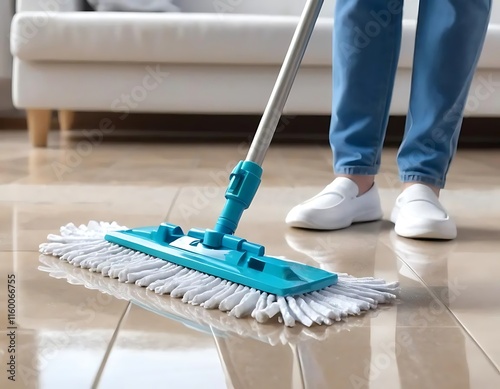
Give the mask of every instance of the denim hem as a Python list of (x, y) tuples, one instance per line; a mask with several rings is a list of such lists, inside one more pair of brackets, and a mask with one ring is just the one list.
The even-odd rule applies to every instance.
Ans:
[(374, 166), (370, 167), (366, 166), (346, 166), (342, 167), (335, 167), (334, 169), (336, 174), (353, 175), (374, 175), (378, 174), (379, 168), (379, 166)]
[(408, 172), (406, 173), (401, 173), (400, 178), (401, 182), (405, 183), (414, 182), (421, 182), (426, 184), (435, 186), (441, 189), (444, 188), (446, 182), (445, 179), (442, 179), (430, 176), (417, 173)]

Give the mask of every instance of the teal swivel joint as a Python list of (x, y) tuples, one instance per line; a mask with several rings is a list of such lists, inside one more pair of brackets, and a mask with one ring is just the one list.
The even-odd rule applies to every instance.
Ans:
[(224, 235), (232, 235), (236, 230), (243, 213), (249, 207), (255, 196), (260, 184), (263, 171), (259, 165), (250, 161), (240, 161), (233, 170), (229, 177), (230, 181), (225, 195), (226, 201), (225, 205), (216, 223), (214, 230), (206, 230), (205, 236), (203, 240), (204, 245), (214, 248), (220, 247)]

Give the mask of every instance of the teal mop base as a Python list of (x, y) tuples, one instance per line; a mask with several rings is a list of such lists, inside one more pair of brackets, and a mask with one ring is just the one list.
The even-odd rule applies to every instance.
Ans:
[(164, 223), (159, 226), (138, 228), (121, 231), (109, 232), (105, 237), (106, 241), (141, 252), (184, 267), (278, 296), (290, 296), (308, 293), (328, 287), (337, 283), (338, 275), (300, 263), (264, 255), (265, 251), (264, 246), (252, 243), (233, 235), (217, 233), (218, 247), (213, 249), (213, 242), (208, 246), (203, 242), (206, 236), (213, 237), (215, 231), (192, 229), (185, 235), (180, 226)]

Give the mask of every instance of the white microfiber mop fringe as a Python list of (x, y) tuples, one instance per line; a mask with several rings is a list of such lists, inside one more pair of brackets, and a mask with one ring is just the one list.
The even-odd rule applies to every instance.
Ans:
[[(296, 327), (290, 328), (285, 326), (263, 325), (254, 320), (243, 320), (224, 314), (220, 315), (220, 311), (209, 310), (182, 303), (179, 299), (169, 298), (154, 293), (144, 288), (137, 287), (133, 284), (120, 283), (106, 277), (97, 277), (92, 273), (78, 267), (70, 266), (59, 258), (42, 254), (39, 259), (41, 264), (38, 269), (57, 279), (64, 279), (72, 285), (77, 285), (112, 296), (117, 299), (129, 301), (140, 307), (178, 322), (189, 328), (223, 337), (235, 335), (241, 338), (250, 338), (274, 346), (278, 345), (297, 344), (312, 341), (324, 341), (334, 334), (352, 330), (364, 325), (363, 316), (354, 317), (350, 320), (341, 321), (332, 326)], [(372, 318), (377, 316), (381, 310), (369, 311), (366, 315)]]
[(394, 301), (399, 295), (399, 286), (398, 282), (388, 283), (383, 280), (370, 277), (356, 278), (346, 274), (338, 274), (339, 278), (337, 284), (318, 291), (297, 296), (279, 297), (177, 265), (106, 241), (103, 236), (109, 231), (122, 230), (127, 228), (117, 224), (91, 221), (86, 225), (76, 226), (70, 223), (60, 228), (60, 235), (49, 234), (47, 242), (40, 245), (40, 253), (55, 256), (71, 264), (103, 275), (124, 283), (132, 283), (149, 289), (160, 295), (168, 294), (172, 297), (181, 299), (185, 303), (202, 306), (207, 309), (218, 309), (237, 318), (251, 316), (260, 324), (276, 317), (288, 327), (292, 327), (298, 322), (308, 327), (315, 323), (319, 325), (330, 325), (350, 315), (358, 315), (365, 311), (376, 309), (378, 305)]

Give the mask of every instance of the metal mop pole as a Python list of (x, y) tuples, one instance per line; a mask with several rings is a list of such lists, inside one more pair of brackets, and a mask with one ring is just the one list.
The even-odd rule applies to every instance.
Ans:
[(225, 196), (227, 200), (213, 231), (206, 231), (204, 242), (209, 247), (220, 247), (224, 234), (229, 235), (235, 232), (244, 210), (249, 207), (256, 193), (261, 181), (262, 170), (261, 166), (264, 160), (280, 119), (305, 53), (323, 4), (323, 0), (308, 0), (297, 27), (279, 74), (270, 98), (245, 161), (240, 161), (231, 174), (230, 183)]
[(272, 140), (297, 74), (323, 4), (323, 0), (308, 0), (304, 10), (302, 16), (283, 64), (270, 98), (247, 156), (246, 160), (262, 165), (268, 149)]

